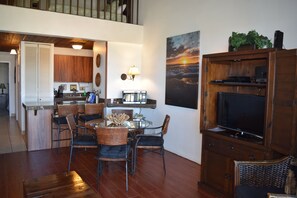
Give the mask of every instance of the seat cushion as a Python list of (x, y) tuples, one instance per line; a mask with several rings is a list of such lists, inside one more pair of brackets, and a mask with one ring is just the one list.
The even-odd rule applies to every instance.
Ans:
[(56, 124), (67, 124), (67, 122), (66, 117), (62, 116), (64, 117), (54, 117), (53, 119)]
[(73, 140), (73, 144), (75, 145), (92, 146), (97, 146), (97, 141), (95, 136), (89, 135), (80, 135), (76, 137)]
[(99, 157), (107, 158), (111, 158), (115, 159), (116, 158), (126, 158), (126, 150), (129, 151), (130, 151), (130, 145), (110, 146), (105, 145), (101, 145), (99, 152)]
[(141, 136), (140, 139), (137, 144), (139, 146), (162, 146), (164, 142), (163, 138), (159, 136)]
[(83, 115), (79, 116), (79, 120), (85, 122), (96, 119), (98, 119), (102, 118), (102, 115), (100, 114), (94, 114), (90, 115)]
[(267, 198), (267, 193), (284, 193), (284, 189), (269, 187), (255, 187), (243, 185), (239, 185), (241, 186), (236, 186), (235, 191), (235, 198)]

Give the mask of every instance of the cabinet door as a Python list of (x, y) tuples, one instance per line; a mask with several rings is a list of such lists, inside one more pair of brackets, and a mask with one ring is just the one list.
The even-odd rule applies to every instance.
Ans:
[(84, 75), (83, 75), (84, 77), (82, 82), (93, 82), (93, 58), (91, 57), (83, 57), (83, 65)]
[(33, 44), (29, 43), (31, 44), (25, 44), (24, 63), (25, 64), (21, 66), (24, 67), (24, 79), (22, 83), (24, 83), (24, 98), (26, 98), (26, 100), (36, 100), (37, 96), (37, 75), (38, 71), (37, 70), (38, 64), (37, 59), (38, 61), (38, 51), (37, 44)]
[(286, 50), (277, 52), (276, 61), (275, 84), (275, 91), (273, 103), (273, 118), (272, 131), (271, 148), (285, 155), (287, 155), (296, 153), (296, 138), (297, 129), (296, 125), (297, 113), (296, 102), (297, 97), (296, 93), (297, 77), (297, 50)]
[(74, 82), (72, 78), (73, 78), (74, 62), (74, 56), (56, 55), (54, 57), (54, 81), (57, 82)]
[(223, 155), (212, 152), (208, 150), (203, 150), (202, 159), (203, 159), (202, 164), (202, 176), (201, 178), (202, 182), (215, 189), (225, 194), (232, 194), (232, 186), (233, 182), (232, 181), (233, 176), (232, 172), (229, 171), (232, 170), (232, 161), (230, 158), (226, 157)]
[(57, 82), (92, 82), (93, 68), (93, 57), (73, 56), (59, 55), (55, 55), (55, 62), (54, 81)]
[(91, 57), (76, 56), (75, 59), (75, 65), (74, 72), (73, 76), (75, 80), (74, 82), (92, 82), (93, 66), (93, 58)]
[(39, 100), (48, 100), (53, 98), (53, 57), (52, 46), (50, 45), (43, 44), (39, 44), (39, 61), (38, 66), (39, 64), (38, 70), (39, 76), (38, 74), (38, 79), (39, 81), (37, 85), (38, 89), (38, 95)]

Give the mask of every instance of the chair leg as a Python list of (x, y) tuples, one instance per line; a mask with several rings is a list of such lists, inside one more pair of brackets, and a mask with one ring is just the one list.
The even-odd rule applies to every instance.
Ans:
[(58, 152), (60, 149), (60, 130), (61, 132), (60, 124), (58, 124), (58, 129), (57, 127), (58, 131), (57, 129), (58, 137), (58, 141), (57, 139), (58, 143)]
[(133, 160), (133, 172), (132, 170), (133, 173), (131, 174), (135, 174), (137, 161), (137, 148), (135, 145), (134, 151), (133, 155), (134, 153)]
[(97, 184), (97, 188), (99, 191), (99, 183), (100, 169), (100, 161), (98, 158), (97, 171), (97, 175), (96, 180)]
[(128, 191), (128, 160), (126, 160), (126, 191)]
[(162, 146), (161, 150), (161, 154), (163, 159), (163, 165), (164, 175), (166, 175), (166, 170), (165, 159), (164, 155), (165, 151), (164, 153), (164, 149)]
[(73, 150), (73, 146), (71, 144), (70, 152), (70, 156), (68, 164), (68, 174), (70, 171), (70, 167), (72, 159)]
[(52, 139), (51, 144), (51, 149), (53, 148), (54, 140), (53, 142), (54, 138), (54, 130), (58, 128), (54, 128), (54, 124), (52, 120), (51, 127), (51, 141)]
[(131, 157), (130, 161), (131, 165), (131, 169), (130, 170), (132, 171), (130, 171), (133, 176), (134, 174), (134, 151), (132, 148), (131, 153)]
[(103, 172), (103, 161), (99, 161), (99, 175), (101, 176)]

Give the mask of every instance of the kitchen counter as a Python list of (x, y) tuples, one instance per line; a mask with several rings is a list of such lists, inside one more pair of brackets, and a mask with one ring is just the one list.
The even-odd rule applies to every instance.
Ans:
[[(22, 104), (25, 109), (26, 124), (25, 125), (25, 138), (28, 151), (40, 150), (45, 149), (52, 149), (52, 133), (51, 135), (52, 120), (51, 118), (54, 113), (56, 109), (57, 103), (50, 101), (45, 102), (43, 101), (37, 101), (33, 102), (31, 101), (27, 101)], [(73, 104), (78, 104), (82, 112), (84, 111), (84, 107), (85, 101), (63, 101), (59, 103), (66, 105)]]
[(78, 100), (68, 100), (66, 101), (62, 101), (56, 102), (50, 101), (46, 102), (42, 101), (30, 102), (24, 102), (23, 104), (23, 108), (24, 106), (25, 110), (43, 110), (50, 109), (55, 110), (57, 104), (65, 104), (65, 105), (69, 104), (73, 104), (84, 105), (86, 103), (83, 99), (82, 101)]
[(53, 114), (55, 105), (53, 101), (43, 102), (45, 101), (38, 101), (34, 102), (25, 102), (22, 104), (25, 109), (25, 140), (28, 151), (40, 150), (45, 149), (50, 149), (51, 147), (51, 115)]
[(28, 102), (24, 102), (23, 104), (23, 108), (24, 106), (25, 110), (39, 110), (50, 109), (54, 109), (55, 107), (55, 103), (52, 101), (37, 101), (33, 102), (32, 101)]
[(152, 99), (147, 99), (147, 103), (145, 104), (123, 104), (122, 99), (114, 99), (112, 103), (110, 102), (112, 101), (108, 100), (107, 105), (107, 107), (122, 107), (139, 108), (150, 108), (155, 109), (157, 105), (157, 101)]
[(54, 98), (55, 103), (56, 102), (69, 101), (86, 101), (86, 96), (77, 96), (67, 95), (69, 96), (58, 97)]

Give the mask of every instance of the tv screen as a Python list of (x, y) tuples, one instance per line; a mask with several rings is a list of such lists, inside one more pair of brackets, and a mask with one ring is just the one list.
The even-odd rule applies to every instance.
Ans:
[(217, 120), (218, 126), (227, 129), (240, 132), (246, 134), (252, 135), (259, 138), (263, 138), (264, 122), (265, 101), (265, 97), (248, 94), (231, 93), (223, 92), (218, 92), (217, 103), (218, 101), (217, 108)]

